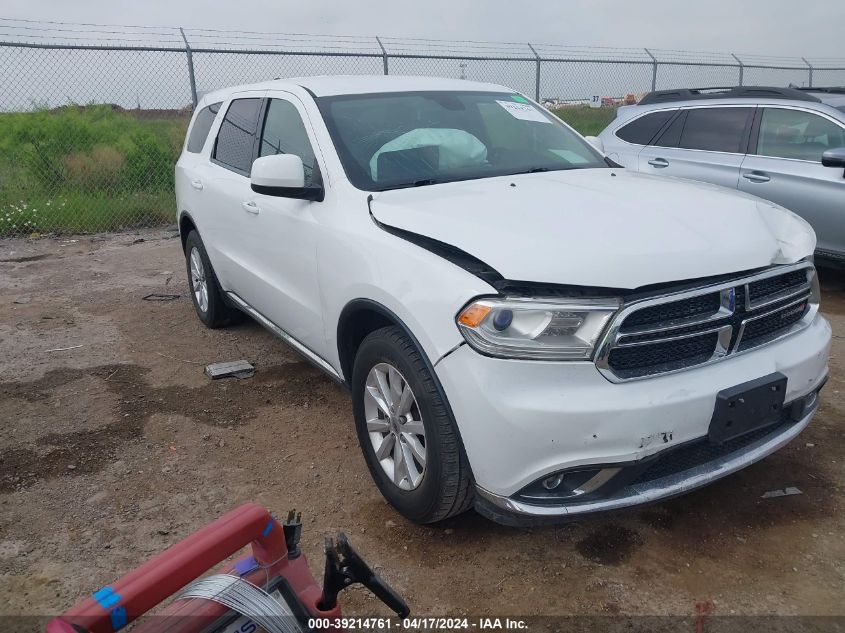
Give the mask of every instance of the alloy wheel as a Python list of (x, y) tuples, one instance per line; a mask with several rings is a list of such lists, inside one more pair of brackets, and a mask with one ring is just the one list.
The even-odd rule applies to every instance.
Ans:
[(208, 310), (208, 306), (209, 302), (207, 281), (201, 256), (199, 251), (196, 247), (192, 247), (190, 254), (190, 265), (191, 285), (199, 310), (204, 313)]
[(410, 385), (398, 369), (388, 363), (379, 363), (371, 368), (367, 377), (364, 396), (364, 407), (368, 434), (381, 467), (393, 483), (402, 490), (412, 490), (418, 487), (424, 475), (426, 463), (426, 450), (425, 431), (419, 407)]

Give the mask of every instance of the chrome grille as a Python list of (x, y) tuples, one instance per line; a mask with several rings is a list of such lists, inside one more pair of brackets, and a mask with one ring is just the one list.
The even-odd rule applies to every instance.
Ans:
[(818, 287), (815, 270), (809, 262), (777, 267), (752, 275), (667, 295), (636, 300), (623, 307), (614, 319), (597, 353), (596, 365), (614, 383), (664, 374), (710, 363), (763, 345), (805, 327), (812, 319), (818, 307)]

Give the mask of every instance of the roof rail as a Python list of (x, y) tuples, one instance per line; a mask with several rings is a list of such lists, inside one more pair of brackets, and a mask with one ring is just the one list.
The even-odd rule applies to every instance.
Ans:
[(834, 94), (845, 94), (845, 86), (833, 86), (829, 87), (800, 87), (796, 89), (807, 92), (812, 92)]
[(675, 89), (654, 91), (649, 93), (639, 101), (640, 105), (678, 101), (727, 98), (769, 98), (819, 102), (820, 99), (799, 89), (791, 88), (756, 86), (741, 86), (737, 87), (715, 87), (687, 89)]

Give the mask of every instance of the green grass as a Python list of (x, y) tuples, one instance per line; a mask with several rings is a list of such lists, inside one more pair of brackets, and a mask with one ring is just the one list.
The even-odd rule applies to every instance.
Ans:
[(175, 216), (175, 199), (173, 191), (173, 172), (189, 117), (187, 112), (126, 111), (105, 105), (63, 107), (53, 110), (0, 114), (0, 236), (58, 233), (108, 231), (164, 224)]
[(616, 112), (616, 108), (609, 107), (595, 108), (591, 108), (587, 106), (575, 106), (556, 109), (552, 112), (583, 135), (598, 135), (615, 118)]
[[(0, 237), (49, 233), (78, 233), (121, 230), (165, 224), (174, 221), (175, 199), (173, 187), (174, 168), (190, 116), (188, 112), (164, 111), (128, 111), (106, 105), (73, 106), (22, 113), (0, 113)], [(554, 113), (584, 135), (596, 135), (615, 117), (615, 109), (577, 106), (557, 109)]]

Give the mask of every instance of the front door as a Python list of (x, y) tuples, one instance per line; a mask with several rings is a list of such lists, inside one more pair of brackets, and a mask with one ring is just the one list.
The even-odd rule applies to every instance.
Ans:
[(821, 253), (845, 258), (845, 176), (841, 168), (822, 167), (821, 158), (825, 150), (845, 146), (845, 128), (837, 122), (819, 114), (796, 108), (767, 107), (762, 111), (757, 138), (752, 140), (751, 148), (741, 167), (739, 186), (741, 190), (772, 201), (800, 215), (813, 226), (817, 237), (817, 248)]
[[(241, 201), (246, 211), (247, 227), (245, 237), (250, 247), (245, 257), (255, 282), (243, 298), (268, 319), (320, 356), (326, 355), (316, 256), (316, 245), (320, 230), (319, 217), (327, 209), (324, 203), (258, 194), (250, 190)], [(320, 179), (320, 171), (315, 156), (314, 146), (305, 123), (308, 119), (298, 99), (292, 96), (269, 97), (260, 131), (257, 156), (286, 153), (298, 155), (302, 160), (305, 170), (305, 184), (309, 185)]]

